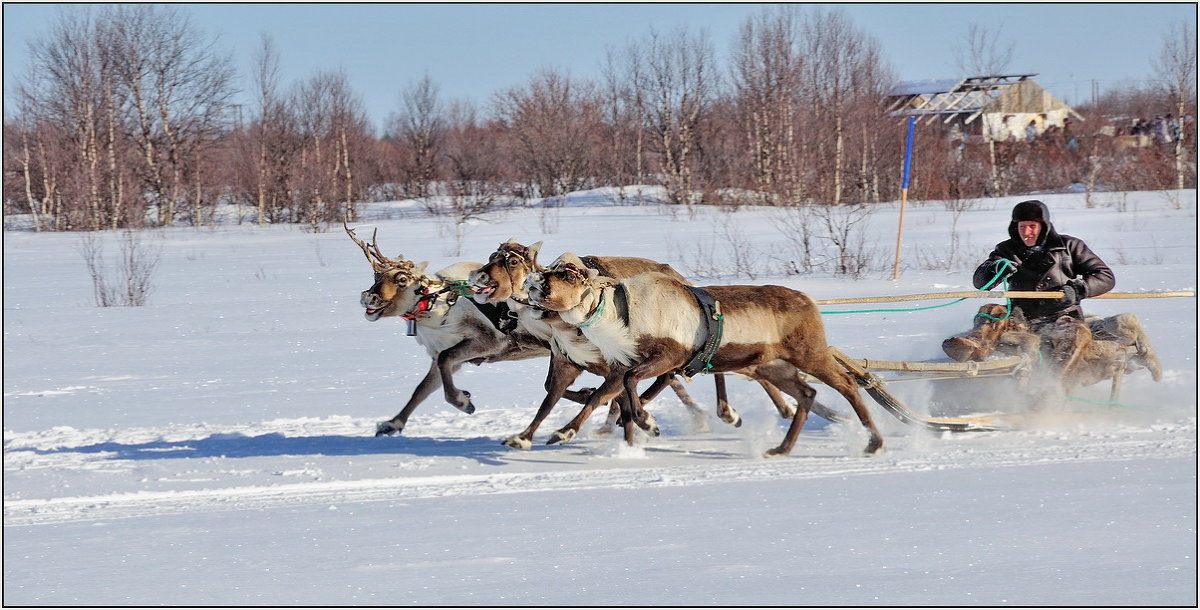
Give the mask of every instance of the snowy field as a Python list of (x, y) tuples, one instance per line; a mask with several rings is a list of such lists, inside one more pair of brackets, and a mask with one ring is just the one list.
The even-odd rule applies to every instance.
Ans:
[[(146, 232), (143, 242), (163, 249), (147, 307), (96, 308), (78, 234), (4, 233), (4, 604), (9, 605), (349, 606), (801, 605), (806, 606), (1195, 606), (1197, 602), (1197, 322), (1195, 298), (1084, 301), (1088, 314), (1138, 313), (1160, 355), (1165, 379), (1155, 384), (1143, 370), (1127, 377), (1120, 406), (1106, 405), (1108, 383), (1081, 389), (1065, 404), (1047, 405), (1028, 427), (1000, 432), (936, 434), (907, 426), (871, 403), (888, 445), (881, 457), (862, 457), (862, 429), (811, 417), (791, 457), (764, 459), (787, 429), (756, 384), (733, 378), (729, 393), (746, 424), (733, 429), (710, 415), (708, 433), (699, 429), (670, 391), (650, 405), (664, 431), (632, 448), (598, 432), (599, 414), (570, 445), (546, 446), (545, 437), (574, 413), (565, 403), (543, 425), (531, 451), (506, 449), (499, 441), (525, 427), (542, 395), (544, 360), (465, 367), (456, 379), (472, 396), (478, 412), (464, 415), (435, 396), (420, 407), (401, 437), (373, 437), (375, 423), (395, 415), (427, 368), (427, 356), (396, 319), (366, 322), (357, 295), (371, 284), (370, 267), (340, 227), (318, 235), (293, 226), (226, 226)], [(383, 251), (441, 267), (460, 260), (483, 260), (503, 240), (543, 241), (543, 263), (566, 251), (662, 259), (693, 278), (741, 264), (756, 277), (697, 277), (700, 284), (776, 282), (824, 299), (970, 290), (971, 270), (1005, 234), (1010, 208), (1023, 197), (982, 200), (956, 218), (939, 203), (910, 204), (905, 216), (903, 272), (890, 280), (899, 205), (882, 206), (866, 221), (861, 250), (873, 263), (858, 280), (823, 272), (786, 274), (796, 252), (777, 211), (747, 208), (734, 213), (607, 204), (603, 193), (582, 193), (562, 209), (517, 209), (464, 225), (461, 253), (453, 247), (453, 226), (400, 203), (367, 206), (355, 226), (364, 237), (376, 226)], [(1117, 273), (1117, 291), (1196, 290), (1196, 191), (1112, 194), (1044, 195), (1058, 231), (1083, 238)], [(828, 340), (856, 358), (941, 360), (940, 341), (970, 325), (978, 300), (923, 311), (828, 314)], [(909, 405), (936, 415), (1013, 411), (1002, 380), (892, 384)], [(686, 387), (712, 413), (713, 381), (700, 375)], [(845, 410), (844, 401), (820, 385), (821, 402)], [(121, 235), (109, 234), (104, 253), (115, 258)], [(878, 307), (920, 307), (943, 302), (909, 302)]]

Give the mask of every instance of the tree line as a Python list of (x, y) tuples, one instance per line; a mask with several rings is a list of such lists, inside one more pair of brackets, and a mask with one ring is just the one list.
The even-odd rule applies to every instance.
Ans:
[[(211, 223), (221, 206), (237, 206), (248, 223), (303, 223), (315, 230), (355, 218), (357, 203), (412, 198), (433, 212), (464, 218), (506, 206), (602, 186), (661, 185), (671, 205), (837, 206), (894, 200), (898, 197), (904, 129), (902, 119), (885, 116), (885, 95), (896, 80), (876, 41), (838, 10), (775, 5), (745, 20), (724, 66), (704, 33), (649, 31), (642, 39), (605, 54), (601, 78), (586, 81), (546, 68), (481, 105), (442, 98), (436, 81), (428, 75), (402, 89), (397, 108), (377, 134), (344, 72), (320, 72), (290, 86), (279, 79), (280, 56), (266, 35), (253, 57), (251, 104), (234, 105), (239, 75), (231, 60), (175, 6), (135, 4), (64, 14), (47, 35), (30, 46), (30, 71), (13, 87), (11, 113), (4, 118), (4, 213), (31, 215), (37, 230), (75, 231)], [(960, 199), (1053, 189), (1075, 184), (1112, 191), (1195, 187), (1195, 36), (1189, 25), (1165, 37), (1153, 85), (1109, 91), (1093, 104), (1075, 108), (1087, 119), (1077, 133), (1033, 142), (1001, 143), (994, 148), (961, 145), (939, 122), (919, 127), (910, 199)], [(1171, 145), (1128, 148), (1100, 129), (1112, 120), (1167, 114), (1179, 118), (1180, 134)], [(983, 49), (967, 46), (978, 64)]]

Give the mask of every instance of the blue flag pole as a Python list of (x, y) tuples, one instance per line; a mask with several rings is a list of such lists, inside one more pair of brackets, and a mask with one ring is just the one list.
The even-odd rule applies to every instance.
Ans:
[(905, 211), (911, 171), (911, 164), (915, 121), (915, 117), (909, 116), (907, 124), (907, 133), (903, 166), (899, 221), (897, 236), (895, 259), (893, 271), (893, 280), (898, 279), (902, 238)]

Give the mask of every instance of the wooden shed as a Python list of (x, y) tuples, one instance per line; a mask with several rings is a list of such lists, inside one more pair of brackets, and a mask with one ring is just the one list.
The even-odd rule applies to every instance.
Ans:
[(977, 137), (990, 142), (1032, 139), (1051, 129), (1067, 130), (1071, 120), (1084, 120), (1081, 116), (1032, 80), (1036, 73), (1010, 75), (973, 76), (961, 79), (901, 82), (888, 93), (888, 112), (890, 116), (926, 118), (926, 123), (939, 121), (966, 136)]

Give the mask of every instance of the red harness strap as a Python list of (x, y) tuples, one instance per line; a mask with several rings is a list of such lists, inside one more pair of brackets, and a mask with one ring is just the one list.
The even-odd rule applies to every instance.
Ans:
[(404, 320), (414, 320), (424, 316), (424, 315), (431, 307), (433, 301), (435, 301), (439, 293), (432, 294), (425, 292), (420, 298), (413, 310), (400, 316)]

